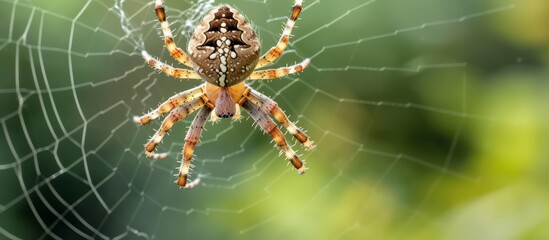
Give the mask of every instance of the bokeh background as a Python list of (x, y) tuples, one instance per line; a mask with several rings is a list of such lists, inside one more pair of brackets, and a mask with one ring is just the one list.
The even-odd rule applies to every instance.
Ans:
[[(305, 152), (298, 143), (294, 146), (311, 167), (308, 173), (299, 177), (274, 147), (268, 135), (262, 135), (245, 113), (241, 122), (227, 120), (209, 125), (196, 149), (194, 177), (200, 176), (203, 184), (192, 190), (180, 190), (172, 181), (190, 117), (174, 127), (159, 150), (172, 153), (166, 160), (147, 160), (141, 148), (160, 123), (137, 127), (130, 118), (142, 114), (177, 92), (196, 86), (199, 82), (174, 80), (148, 68), (139, 54), (143, 48), (168, 63), (174, 63), (162, 45), (151, 0), (50, 0), (0, 0), (0, 239), (549, 239), (549, 149), (549, 2), (545, 0), (512, 0), (306, 1), (290, 48), (274, 66), (286, 66), (309, 56), (313, 63), (302, 74), (267, 82), (249, 82), (251, 86), (272, 97), (319, 145), (313, 152)], [(246, 14), (257, 27), (264, 50), (275, 44), (293, 1), (289, 0), (244, 1), (226, 0)], [(220, 3), (211, 1), (168, 0), (166, 4), (178, 44), (185, 47), (188, 34), (207, 9)]]

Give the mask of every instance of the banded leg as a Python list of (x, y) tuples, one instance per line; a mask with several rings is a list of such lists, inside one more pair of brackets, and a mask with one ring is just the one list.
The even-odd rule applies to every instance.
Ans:
[(270, 64), (278, 58), (284, 51), (288, 45), (291, 33), (297, 19), (302, 9), (302, 0), (296, 0), (292, 9), (291, 14), (287, 21), (285, 28), (276, 46), (273, 47), (261, 57), (255, 68), (260, 68), (266, 66)]
[(260, 110), (258, 106), (254, 105), (251, 101), (245, 100), (242, 104), (242, 106), (250, 115), (265, 133), (267, 133), (272, 136), (274, 140), (277, 145), (284, 153), (286, 157), (293, 166), (297, 169), (299, 174), (303, 174), (306, 169), (303, 162), (299, 158), (295, 152), (287, 143), (282, 132), (279, 129), (273, 120), (265, 113)]
[(170, 76), (181, 79), (201, 79), (201, 77), (194, 71), (180, 68), (176, 68), (172, 66), (166, 64), (150, 56), (147, 52), (143, 50), (142, 52), (142, 56), (151, 67), (161, 71)]
[(198, 98), (171, 111), (169, 115), (165, 118), (157, 132), (152, 136), (147, 144), (145, 144), (145, 153), (147, 157), (155, 159), (164, 158), (168, 156), (168, 153), (154, 153), (157, 146), (162, 140), (165, 135), (172, 127), (175, 123), (183, 119), (191, 113), (204, 106), (206, 104), (202, 98)]
[(194, 88), (177, 94), (177, 95), (171, 97), (163, 103), (159, 105), (159, 107), (148, 113), (142, 116), (134, 116), (133, 121), (141, 125), (147, 124), (161, 115), (170, 111), (178, 107), (202, 96), (204, 93), (203, 85), (199, 86)]
[(303, 131), (296, 126), (293, 122), (289, 121), (288, 117), (278, 105), (275, 101), (259, 92), (250, 88), (249, 94), (245, 97), (255, 105), (263, 112), (271, 115), (279, 122), (303, 145), (306, 150), (310, 150), (314, 149), (315, 145)]
[(306, 67), (307, 67), (310, 62), (309, 58), (305, 60), (298, 64), (288, 67), (283, 67), (275, 69), (272, 69), (260, 70), (252, 72), (250, 76), (249, 75), (248, 80), (266, 80), (278, 78), (286, 76), (290, 74), (293, 74), (301, 72)]
[(192, 188), (200, 182), (199, 178), (193, 181), (188, 183), (189, 171), (192, 165), (191, 164), (192, 156), (193, 158), (194, 149), (199, 140), (205, 124), (209, 115), (212, 110), (209, 106), (203, 106), (200, 110), (195, 117), (189, 129), (185, 138), (185, 144), (183, 148), (183, 158), (180, 165), (178, 178), (176, 182), (178, 185), (184, 188)]
[(189, 67), (192, 67), (188, 56), (181, 48), (177, 47), (174, 41), (172, 32), (169, 25), (170, 25), (166, 17), (165, 10), (162, 4), (164, 0), (155, 0), (155, 12), (161, 25), (161, 27), (164, 37), (165, 44), (171, 56), (179, 62)]

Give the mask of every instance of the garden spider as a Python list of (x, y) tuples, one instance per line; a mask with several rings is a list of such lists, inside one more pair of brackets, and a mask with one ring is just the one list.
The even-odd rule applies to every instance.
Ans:
[(302, 161), (287, 143), (283, 134), (269, 115), (273, 117), (279, 122), (309, 151), (315, 146), (305, 133), (293, 124), (273, 100), (246, 85), (244, 80), (264, 80), (277, 78), (300, 72), (309, 64), (309, 58), (294, 66), (254, 71), (255, 69), (267, 66), (277, 59), (287, 47), (292, 29), (302, 9), (302, 0), (296, 0), (284, 30), (277, 44), (260, 58), (260, 47), (259, 40), (249, 22), (239, 11), (228, 5), (222, 4), (211, 11), (199, 22), (188, 44), (188, 55), (175, 44), (165, 13), (162, 0), (155, 0), (155, 11), (161, 26), (166, 47), (174, 59), (193, 70), (175, 68), (150, 56), (146, 51), (142, 51), (142, 56), (151, 67), (161, 71), (174, 78), (187, 79), (204, 79), (204, 83), (194, 88), (179, 93), (171, 97), (157, 108), (142, 116), (135, 116), (134, 121), (141, 125), (145, 125), (165, 113), (169, 113), (157, 131), (144, 146), (146, 156), (155, 159), (167, 157), (168, 153), (154, 153), (157, 146), (174, 124), (193, 112), (199, 110), (186, 135), (182, 155), (183, 155), (176, 183), (183, 188), (191, 188), (199, 184), (199, 178), (193, 181), (188, 180), (194, 148), (198, 141), (207, 119), (211, 115), (213, 121), (218, 118), (240, 118), (240, 106), (244, 108), (265, 133), (270, 134), (291, 164), (297, 169), (299, 174), (303, 174), (306, 169)]

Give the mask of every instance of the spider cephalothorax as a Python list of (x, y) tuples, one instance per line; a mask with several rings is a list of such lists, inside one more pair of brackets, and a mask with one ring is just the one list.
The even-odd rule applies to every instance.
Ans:
[(308, 151), (315, 147), (306, 134), (292, 123), (273, 100), (246, 85), (244, 80), (260, 80), (273, 79), (300, 72), (308, 65), (309, 60), (305, 59), (302, 63), (276, 69), (254, 70), (269, 65), (279, 57), (287, 46), (292, 29), (301, 11), (302, 0), (296, 0), (284, 31), (278, 43), (260, 58), (260, 48), (259, 41), (252, 27), (246, 19), (238, 10), (225, 4), (220, 5), (207, 14), (200, 22), (193, 34), (188, 46), (189, 56), (175, 44), (162, 4), (162, 0), (155, 0), (155, 12), (160, 22), (164, 37), (165, 44), (172, 57), (184, 65), (195, 70), (176, 68), (159, 61), (149, 55), (146, 51), (142, 51), (142, 55), (150, 66), (176, 78), (189, 79), (203, 79), (205, 83), (171, 97), (154, 110), (140, 117), (134, 117), (134, 121), (142, 125), (147, 124), (164, 113), (169, 113), (158, 130), (145, 145), (145, 153), (148, 158), (166, 158), (168, 153), (154, 153), (157, 146), (174, 124), (193, 112), (199, 110), (187, 133), (183, 150), (183, 158), (176, 183), (182, 187), (189, 188), (196, 186), (200, 180), (188, 181), (189, 171), (194, 150), (208, 117), (215, 118), (240, 117), (240, 107), (244, 108), (264, 132), (271, 135), (286, 157), (301, 175), (307, 169), (298, 156), (287, 143), (282, 133), (270, 116), (283, 125)]

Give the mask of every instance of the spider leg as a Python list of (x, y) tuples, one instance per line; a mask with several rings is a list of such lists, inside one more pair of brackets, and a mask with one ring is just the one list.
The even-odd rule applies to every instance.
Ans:
[(250, 115), (265, 133), (271, 135), (277, 145), (281, 148), (289, 162), (297, 169), (299, 174), (303, 174), (306, 169), (303, 163), (295, 152), (287, 143), (282, 132), (279, 129), (275, 123), (267, 114), (263, 112), (255, 105), (249, 100), (245, 100), (242, 104), (242, 106)]
[(155, 12), (161, 25), (161, 28), (163, 32), (165, 44), (171, 56), (179, 62), (187, 66), (192, 67), (188, 56), (181, 48), (177, 47), (174, 41), (172, 32), (169, 25), (170, 25), (166, 17), (165, 10), (162, 4), (164, 0), (155, 0)]
[(184, 188), (191, 188), (195, 186), (199, 183), (199, 178), (189, 183), (188, 182), (189, 171), (191, 167), (191, 162), (193, 155), (195, 147), (199, 140), (205, 124), (209, 115), (212, 110), (209, 106), (203, 106), (200, 110), (195, 117), (189, 129), (185, 138), (185, 144), (183, 148), (183, 158), (179, 170), (179, 175), (176, 183), (180, 186)]
[(165, 118), (157, 132), (153, 135), (145, 146), (145, 153), (147, 157), (155, 159), (163, 158), (167, 157), (168, 153), (154, 153), (154, 151), (165, 135), (172, 127), (175, 123), (183, 119), (188, 115), (193, 112), (205, 105), (205, 101), (201, 98), (198, 98), (171, 111), (169, 115)]
[(184, 91), (173, 96), (163, 103), (159, 105), (159, 107), (148, 113), (142, 116), (134, 116), (134, 122), (139, 123), (137, 124), (143, 125), (147, 124), (161, 115), (165, 113), (169, 112), (175, 108), (190, 102), (190, 101), (200, 97), (204, 94), (204, 89), (202, 84), (200, 86)]
[(285, 28), (276, 46), (273, 47), (261, 57), (255, 68), (260, 68), (266, 66), (270, 64), (278, 58), (284, 51), (288, 45), (291, 33), (297, 19), (302, 9), (302, 0), (295, 0), (294, 6), (291, 11), (291, 14), (287, 21)]
[(178, 68), (173, 67), (158, 60), (152, 57), (144, 50), (141, 52), (142, 56), (151, 67), (161, 71), (165, 73), (166, 75), (181, 79), (201, 79), (201, 78), (195, 71), (186, 69)]
[(255, 105), (263, 112), (271, 115), (279, 122), (303, 145), (306, 150), (310, 150), (314, 149), (315, 145), (314, 144), (305, 133), (292, 122), (288, 118), (281, 108), (278, 105), (275, 101), (259, 92), (250, 88), (249, 94), (246, 95), (246, 98)]
[(306, 59), (301, 62), (301, 63), (288, 67), (283, 67), (275, 69), (272, 69), (260, 70), (252, 72), (250, 76), (249, 75), (248, 80), (266, 80), (278, 78), (286, 76), (290, 74), (293, 74), (301, 72), (310, 63), (310, 59)]

